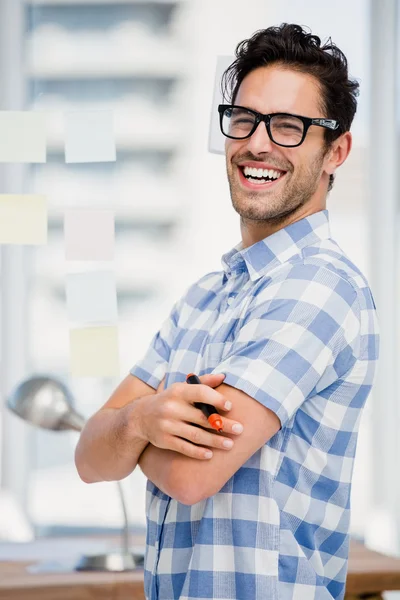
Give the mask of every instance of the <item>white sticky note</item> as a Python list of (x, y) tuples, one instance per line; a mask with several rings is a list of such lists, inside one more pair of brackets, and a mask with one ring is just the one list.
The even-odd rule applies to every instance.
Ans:
[(219, 56), (217, 59), (213, 98), (211, 111), (210, 122), (208, 149), (210, 153), (219, 154), (225, 154), (225, 136), (221, 133), (220, 126), (220, 118), (218, 110), (218, 105), (224, 103), (228, 103), (228, 99), (224, 98), (221, 89), (221, 82), (223, 73), (233, 62), (235, 60), (235, 56)]
[(112, 162), (116, 160), (116, 149), (113, 118), (113, 112), (109, 110), (94, 110), (92, 111), (73, 111), (65, 113), (65, 157), (66, 163)]
[(0, 244), (22, 244), (43, 245), (47, 243), (48, 218), (47, 207), (47, 200), (45, 196), (37, 195), (0, 195)]
[(70, 330), (70, 369), (72, 376), (81, 377), (112, 377), (120, 375), (118, 332), (117, 326), (109, 326), (105, 327), (94, 327)]
[(100, 209), (66, 209), (64, 217), (65, 260), (109, 261), (114, 259), (115, 237), (115, 216), (113, 211)]
[(66, 287), (67, 309), (68, 316), (71, 321), (83, 323), (107, 323), (114, 321), (118, 318), (115, 274), (111, 271), (93, 271), (91, 272), (68, 273), (66, 279)]
[(0, 162), (21, 163), (46, 163), (46, 116), (44, 112), (26, 111), (0, 111)]

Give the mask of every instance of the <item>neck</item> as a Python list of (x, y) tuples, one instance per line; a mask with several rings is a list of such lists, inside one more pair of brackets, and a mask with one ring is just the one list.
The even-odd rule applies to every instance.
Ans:
[(309, 203), (300, 207), (296, 212), (281, 216), (276, 219), (272, 219), (268, 221), (255, 221), (241, 217), (240, 224), (243, 248), (247, 248), (260, 241), (266, 238), (289, 225), (294, 223), (326, 208), (326, 202), (316, 206)]

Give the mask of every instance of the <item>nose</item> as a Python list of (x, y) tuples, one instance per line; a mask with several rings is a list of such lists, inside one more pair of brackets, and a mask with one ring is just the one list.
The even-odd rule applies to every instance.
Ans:
[(276, 146), (275, 145), (270, 138), (268, 134), (265, 122), (260, 122), (256, 130), (252, 135), (247, 141), (247, 147), (254, 155), (264, 153), (271, 153)]

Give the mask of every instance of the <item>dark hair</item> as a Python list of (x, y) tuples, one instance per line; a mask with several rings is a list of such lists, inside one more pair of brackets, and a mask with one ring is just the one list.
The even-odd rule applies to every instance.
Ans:
[[(257, 68), (274, 64), (314, 76), (319, 82), (322, 94), (320, 107), (326, 118), (338, 120), (339, 126), (336, 130), (324, 129), (326, 149), (342, 134), (350, 129), (357, 107), (357, 97), (359, 93), (359, 83), (355, 80), (348, 79), (348, 63), (344, 54), (329, 38), (322, 47), (320, 37), (307, 32), (300, 25), (283, 23), (281, 25), (257, 31), (252, 37), (241, 42), (237, 45), (235, 53), (236, 59), (223, 74), (221, 84), (224, 99), (228, 98), (228, 102), (234, 104), (241, 83), (248, 74)], [(330, 175), (328, 191), (332, 189), (335, 175)], [(227, 91), (229, 86), (231, 91), (230, 100)]]

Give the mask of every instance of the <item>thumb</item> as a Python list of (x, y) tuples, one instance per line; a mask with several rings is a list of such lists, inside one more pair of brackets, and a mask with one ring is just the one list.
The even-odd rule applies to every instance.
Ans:
[(199, 378), (202, 384), (207, 385), (214, 388), (220, 385), (225, 377), (225, 374), (221, 373), (219, 374), (210, 374), (199, 376)]

